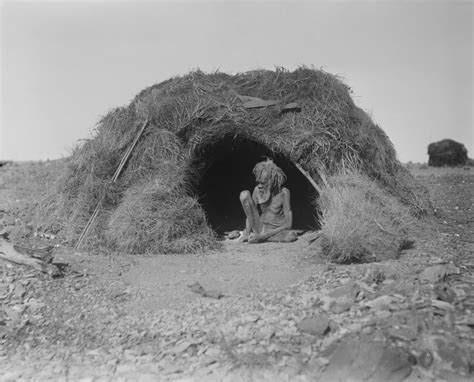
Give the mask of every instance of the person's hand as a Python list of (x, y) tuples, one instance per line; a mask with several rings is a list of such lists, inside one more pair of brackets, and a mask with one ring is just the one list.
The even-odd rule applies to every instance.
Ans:
[(261, 235), (252, 233), (249, 238), (248, 242), (250, 243), (248, 244), (254, 244), (259, 243), (263, 240), (262, 239)]

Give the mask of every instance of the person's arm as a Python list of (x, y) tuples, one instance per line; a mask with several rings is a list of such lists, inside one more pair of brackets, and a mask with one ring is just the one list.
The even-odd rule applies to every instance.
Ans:
[(283, 205), (284, 221), (282, 225), (274, 229), (268, 231), (264, 233), (252, 235), (249, 239), (249, 243), (257, 243), (262, 242), (275, 235), (285, 230), (291, 229), (292, 225), (292, 213), (290, 203), (290, 191), (283, 187), (282, 192), (283, 199), (282, 201)]

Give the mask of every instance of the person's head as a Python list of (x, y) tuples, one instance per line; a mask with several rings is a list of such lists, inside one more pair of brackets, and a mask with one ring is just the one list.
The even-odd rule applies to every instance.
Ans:
[(260, 200), (258, 201), (261, 203), (268, 201), (271, 195), (278, 194), (286, 180), (286, 176), (282, 170), (269, 158), (265, 161), (257, 163), (253, 169), (253, 173), (255, 176), (257, 184), (258, 195)]

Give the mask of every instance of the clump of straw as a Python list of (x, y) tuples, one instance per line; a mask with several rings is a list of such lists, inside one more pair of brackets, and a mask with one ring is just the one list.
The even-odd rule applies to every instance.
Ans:
[(393, 259), (398, 257), (399, 253), (410, 241), (409, 235), (415, 224), (408, 208), (366, 176), (355, 173), (342, 175), (335, 175), (329, 179), (327, 186), (323, 187), (321, 196), (318, 201), (321, 217), (321, 226), (320, 243), (323, 254), (329, 259), (337, 263), (360, 262), (375, 260)]

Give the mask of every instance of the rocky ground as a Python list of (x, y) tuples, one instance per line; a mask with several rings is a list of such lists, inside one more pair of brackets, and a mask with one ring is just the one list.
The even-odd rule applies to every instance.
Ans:
[(454, 169), (418, 169), (412, 171), (429, 189), (437, 215), (419, 222), (413, 231), (415, 248), (404, 251), (399, 260), (357, 265), (333, 265), (321, 258), (313, 234), (302, 236), (296, 243), (283, 245), (272, 243), (257, 245), (226, 243), (223, 251), (190, 256), (160, 256), (138, 257), (78, 252), (64, 246), (56, 238), (33, 232), (29, 224), (34, 200), (55, 182), (56, 162), (12, 164), (0, 168), (0, 229), (20, 244), (15, 249), (30, 256), (49, 258), (62, 273), (54, 277), (31, 268), (0, 261), (0, 381), (37, 380), (94, 380), (277, 381), (453, 381), (472, 381), (474, 364), (474, 228), (474, 170)]

